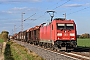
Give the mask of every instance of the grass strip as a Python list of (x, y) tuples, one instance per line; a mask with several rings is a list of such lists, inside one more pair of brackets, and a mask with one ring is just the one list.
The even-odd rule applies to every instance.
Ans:
[(3, 43), (5, 41), (2, 39), (0, 39), (0, 43)]
[(30, 51), (24, 47), (14, 42), (8, 42), (6, 46), (6, 48), (5, 52), (6, 50), (5, 55), (5, 59), (11, 60), (9, 59), (14, 60), (44, 60), (44, 59), (40, 57), (36, 54), (34, 52)]
[(77, 42), (78, 46), (89, 47), (90, 47), (90, 39), (78, 39)]

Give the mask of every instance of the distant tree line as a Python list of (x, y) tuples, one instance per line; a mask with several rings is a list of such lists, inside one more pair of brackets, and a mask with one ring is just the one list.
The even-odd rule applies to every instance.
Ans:
[(83, 33), (85, 34), (77, 35), (77, 38), (90, 38), (90, 34), (88, 33)]

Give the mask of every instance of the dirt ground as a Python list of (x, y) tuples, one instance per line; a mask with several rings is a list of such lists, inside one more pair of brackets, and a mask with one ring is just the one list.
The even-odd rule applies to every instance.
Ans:
[(6, 46), (6, 42), (3, 42), (2, 52), (0, 54), (0, 60), (4, 60), (4, 51)]
[(4, 55), (0, 54), (0, 60), (4, 60)]

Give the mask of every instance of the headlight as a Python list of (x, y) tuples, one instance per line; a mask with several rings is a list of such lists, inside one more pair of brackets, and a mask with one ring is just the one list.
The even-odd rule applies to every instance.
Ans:
[(57, 33), (57, 36), (62, 36), (62, 33)]
[(75, 33), (70, 33), (70, 36), (75, 36)]
[(71, 40), (74, 40), (74, 38), (71, 38)]

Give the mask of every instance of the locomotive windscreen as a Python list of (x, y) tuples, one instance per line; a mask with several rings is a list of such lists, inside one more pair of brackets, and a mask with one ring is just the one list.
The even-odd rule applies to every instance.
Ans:
[(72, 24), (57, 24), (57, 29), (74, 29), (74, 25)]
[(57, 29), (64, 29), (65, 28), (65, 24), (57, 24)]
[(74, 29), (74, 28), (73, 24), (66, 24), (66, 29)]

